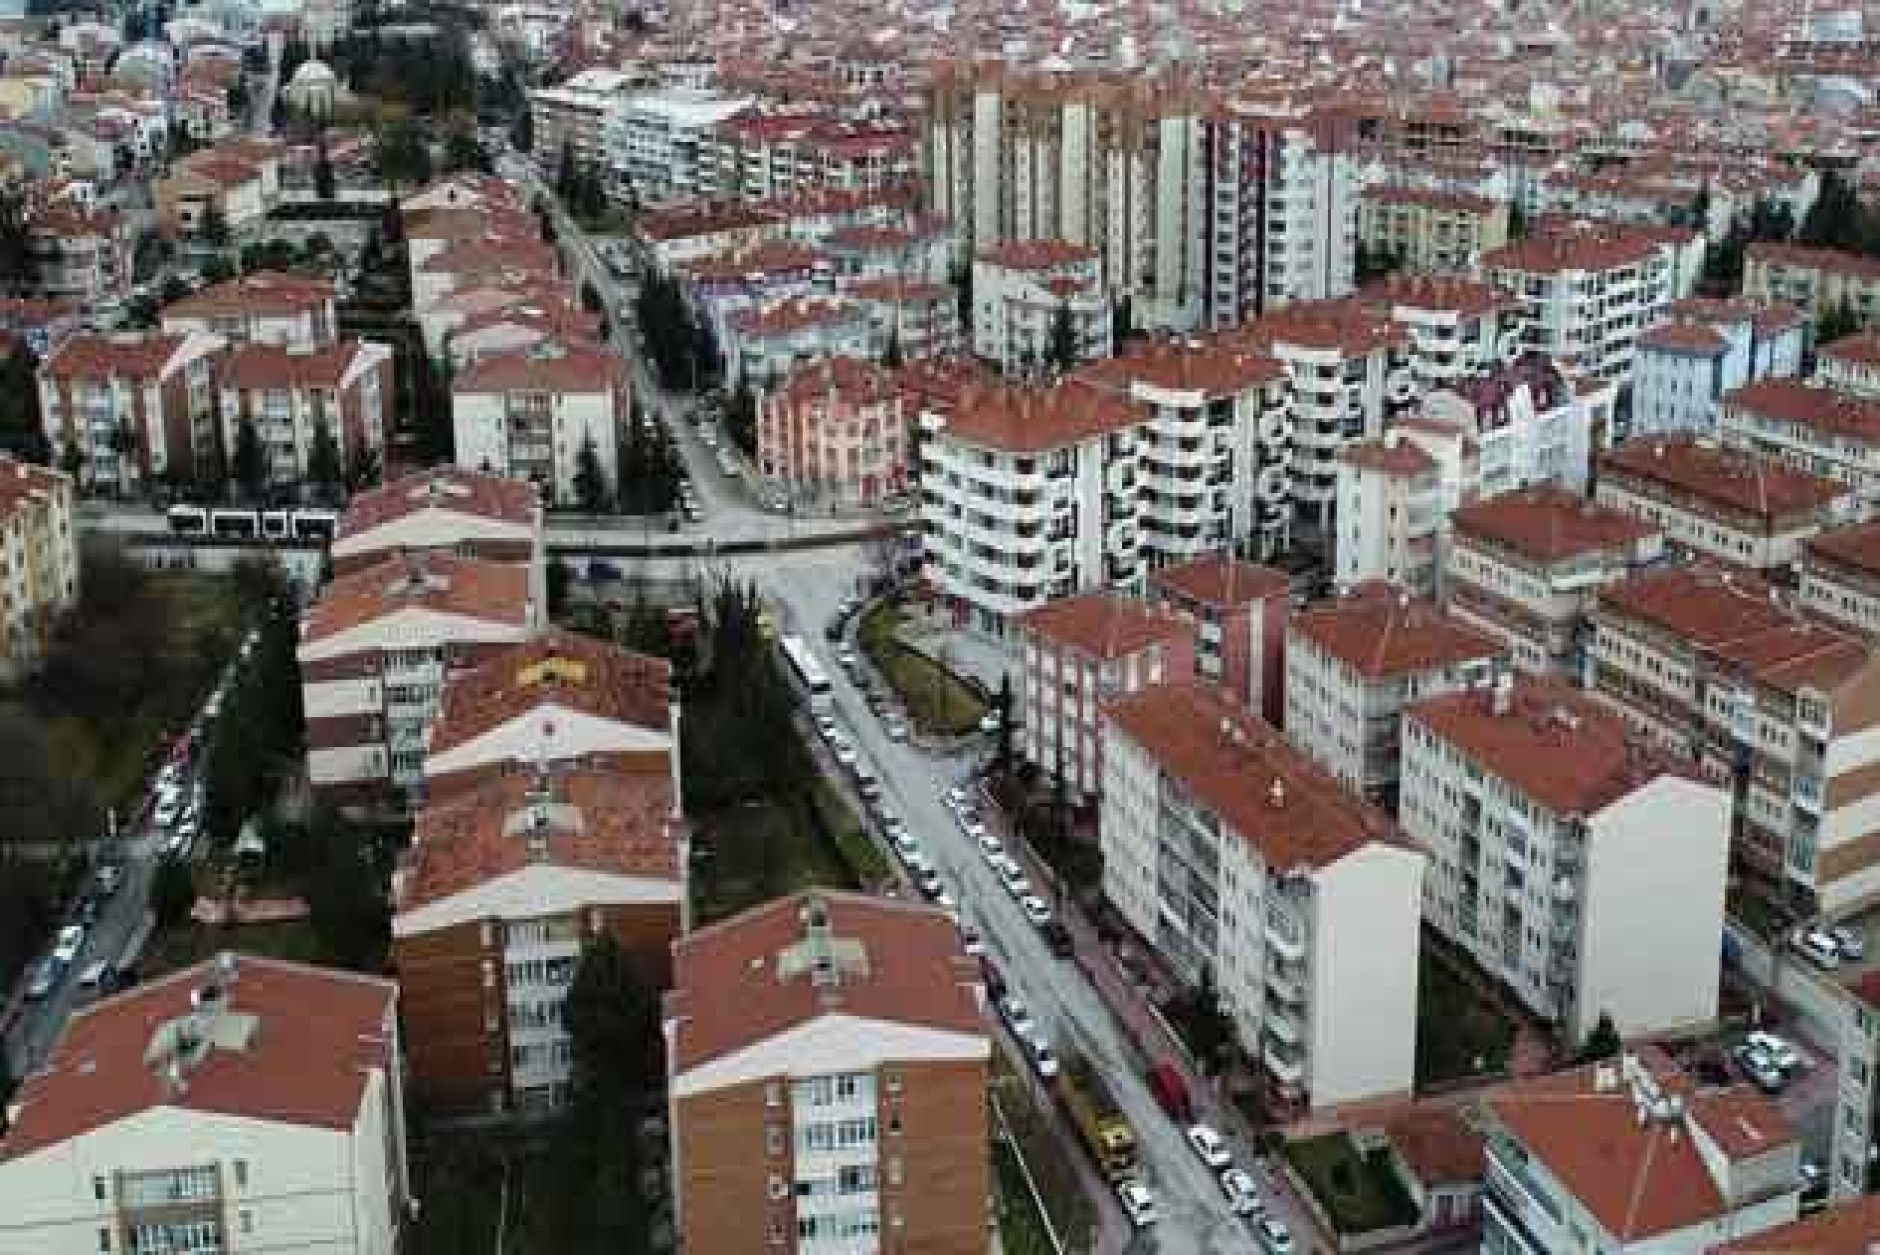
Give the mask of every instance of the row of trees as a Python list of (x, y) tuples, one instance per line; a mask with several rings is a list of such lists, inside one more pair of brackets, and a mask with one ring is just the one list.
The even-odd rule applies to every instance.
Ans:
[(253, 649), (224, 698), (204, 764), (205, 795), (203, 829), (215, 849), (230, 849), (244, 822), (266, 811), (282, 782), (297, 769), (304, 744), (300, 680), (295, 653), (297, 634), (294, 599), (278, 564), (263, 558), (239, 563), (232, 577), (243, 620), (256, 632)]
[(594, 167), (577, 161), (570, 145), (564, 142), (560, 150), (554, 188), (559, 199), (569, 214), (581, 221), (592, 222), (603, 219), (608, 212), (609, 204), (599, 173)]
[[(417, 115), (435, 117), (475, 113), (478, 106), (478, 76), (471, 59), (467, 35), (457, 23), (444, 22), (432, 38), (384, 37), (376, 27), (358, 28), (328, 49), (326, 60), (335, 73), (355, 94), (398, 103)], [(283, 63), (283, 83), (289, 76)]]
[(719, 379), (723, 362), (711, 329), (697, 320), (678, 283), (669, 276), (649, 272), (642, 282), (636, 300), (637, 323), (645, 337), (647, 352), (663, 386), (670, 390), (685, 389), (696, 390)]

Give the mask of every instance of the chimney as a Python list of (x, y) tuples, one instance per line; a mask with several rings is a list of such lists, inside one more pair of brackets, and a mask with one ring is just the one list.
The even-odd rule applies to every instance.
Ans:
[(1492, 714), (1498, 717), (1508, 716), (1512, 709), (1513, 675), (1511, 671), (1502, 671), (1496, 674), (1491, 691), (1490, 709)]
[(1286, 798), (1286, 791), (1284, 781), (1276, 776), (1271, 782), (1268, 792), (1268, 801), (1270, 806), (1276, 809), (1283, 808)]

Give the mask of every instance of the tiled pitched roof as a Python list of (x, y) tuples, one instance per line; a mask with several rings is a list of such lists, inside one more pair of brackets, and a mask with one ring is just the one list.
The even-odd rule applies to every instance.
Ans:
[[(72, 1013), (43, 1067), (26, 1078), (16, 1096), (20, 1115), (0, 1145), (0, 1161), (19, 1158), (139, 1113), (160, 1107), (341, 1131), (352, 1128), (367, 1090), (366, 1068), (387, 1068), (397, 989), (393, 982), (351, 973), (244, 955), (235, 957), (233, 983), (212, 959)], [(191, 992), (213, 983), (226, 991), (228, 1012), (257, 1019), (244, 1050), (211, 1047), (185, 1074), (186, 1085), (175, 1088), (145, 1056), (159, 1027), (191, 1013)]]
[(567, 394), (595, 393), (623, 390), (628, 384), (623, 360), (597, 347), (567, 340), (546, 340), (529, 347), (483, 355), (453, 380), (452, 391), (457, 395), (516, 391), (537, 391)]
[(1295, 614), (1287, 634), (1306, 642), (1372, 680), (1476, 660), (1499, 657), (1505, 650), (1500, 642), (1448, 616), (1429, 601), (1416, 598), (1390, 584), (1379, 581), (1360, 584), (1335, 601), (1317, 604)]
[(520, 631), (530, 620), (529, 571), (524, 565), (466, 559), (440, 553), (393, 555), (363, 570), (333, 580), (301, 617), (301, 640), (303, 647), (416, 605), (435, 612), (512, 626)]
[(1345, 790), (1331, 776), (1305, 758), (1272, 727), (1225, 698), (1218, 689), (1185, 683), (1150, 686), (1117, 700), (1105, 710), (1109, 726), (1129, 738), (1237, 834), (1257, 848), (1267, 866), (1276, 872), (1325, 867), (1368, 845), (1400, 842), (1395, 828), (1383, 813)]
[(427, 747), (432, 756), (476, 738), (540, 706), (551, 703), (601, 718), (666, 731), (672, 697), (670, 664), (665, 660), (632, 653), (586, 635), (552, 629), (471, 669), (452, 676), (445, 687)]
[(54, 378), (77, 379), (103, 379), (117, 377), (140, 379), (156, 379), (187, 339), (181, 334), (144, 332), (104, 334), (77, 333), (63, 340), (42, 366), (42, 370)]
[(251, 316), (277, 316), (323, 310), (335, 301), (335, 287), (330, 281), (271, 271), (258, 271), (213, 285), (169, 305), (162, 312), (165, 317), (207, 319), (226, 314), (241, 314)]
[(946, 420), (941, 437), (1014, 453), (1040, 452), (1066, 447), (1094, 437), (1118, 431), (1147, 419), (1146, 408), (1113, 391), (1098, 389), (1073, 377), (1047, 387), (1027, 387), (1001, 383), (969, 383), (960, 389)]
[(418, 471), (352, 497), (338, 523), (337, 538), (352, 538), (422, 510), (443, 509), (471, 516), (493, 519), (525, 527), (532, 524), (538, 501), (536, 488), (524, 481), (448, 467)]
[(1153, 570), (1148, 577), (1151, 590), (1164, 590), (1204, 605), (1223, 608), (1232, 608), (1278, 596), (1287, 596), (1290, 591), (1290, 578), (1284, 571), (1239, 559), (1222, 550)]
[(1769, 378), (1760, 380), (1724, 395), (1722, 404), (1726, 410), (1737, 408), (1763, 417), (1794, 424), (1830, 434), (1851, 437), (1866, 444), (1880, 444), (1880, 402), (1851, 396), (1821, 385), (1788, 378)]
[(1766, 1230), (1762, 1233), (1728, 1242), (1714, 1250), (1714, 1255), (1873, 1255), (1880, 1240), (1880, 1195), (1870, 1195), (1840, 1203), (1817, 1214)]
[(1117, 659), (1137, 653), (1155, 644), (1190, 635), (1192, 627), (1178, 616), (1156, 609), (1139, 600), (1111, 592), (1095, 591), (1054, 599), (1022, 614), (1018, 620), (1022, 630), (1060, 648), (1069, 648), (1099, 659)]
[(1639, 438), (1615, 447), (1598, 458), (1602, 484), (1631, 480), (1641, 486), (1650, 485), (1741, 514), (1752, 515), (1770, 524), (1797, 514), (1814, 511), (1838, 499), (1851, 497), (1854, 490), (1840, 483), (1744, 452), (1721, 448), (1715, 442), (1684, 436)]
[(272, 389), (337, 388), (362, 352), (366, 351), (365, 342), (345, 340), (313, 351), (302, 351), (271, 343), (250, 343), (233, 348), (222, 357), (220, 365), (221, 383), (224, 388), (249, 391), (264, 391)]
[(1459, 508), (1451, 517), (1456, 535), (1492, 541), (1536, 561), (1548, 562), (1604, 550), (1622, 550), (1656, 534), (1657, 529), (1627, 513), (1596, 504), (1554, 485), (1544, 485), (1494, 496)]

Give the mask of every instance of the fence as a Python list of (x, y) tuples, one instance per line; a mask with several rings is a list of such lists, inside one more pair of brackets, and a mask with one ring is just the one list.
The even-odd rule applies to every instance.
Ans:
[(1010, 1150), (1053, 1250), (1058, 1255), (1065, 1255), (1066, 1248), (1054, 1224), (1019, 1143), (1010, 1128), (996, 1094), (990, 1096), (997, 1135)]

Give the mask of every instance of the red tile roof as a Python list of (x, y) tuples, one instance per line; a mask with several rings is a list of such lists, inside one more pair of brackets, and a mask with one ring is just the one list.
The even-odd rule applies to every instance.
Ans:
[(1416, 310), (1451, 312), (1463, 317), (1480, 316), (1499, 311), (1515, 311), (1521, 308), (1519, 300), (1494, 285), (1460, 277), (1408, 272), (1397, 272), (1364, 286), (1358, 293), (1359, 300), (1386, 311), (1399, 307)]
[(53, 378), (98, 380), (117, 377), (140, 379), (156, 379), (187, 339), (183, 334), (146, 332), (104, 334), (78, 333), (63, 340), (42, 365), (42, 370)]
[(162, 312), (165, 317), (207, 319), (226, 314), (268, 317), (323, 311), (335, 301), (335, 285), (330, 281), (271, 271), (257, 271), (206, 288), (165, 307)]
[(469, 670), (455, 674), (447, 681), (431, 731), (428, 752), (434, 756), (474, 739), (541, 706), (553, 704), (600, 718), (665, 732), (670, 722), (671, 665), (665, 660), (637, 654), (585, 635), (552, 629)]
[[(1608, 1091), (1597, 1088), (1595, 1067), (1584, 1067), (1521, 1083), (1488, 1100), (1492, 1112), (1511, 1133), (1617, 1240), (1634, 1243), (1724, 1215), (1729, 1207), (1691, 1135), (1676, 1118), (1639, 1120), (1631, 1087), (1622, 1079)], [(1673, 1094), (1681, 1094), (1692, 1119), (1701, 1123), (1712, 1106), (1748, 1123), (1756, 1154), (1795, 1141), (1795, 1132), (1778, 1108), (1759, 1096), (1693, 1091), (1682, 1077), (1660, 1074), (1660, 1084)]]
[(589, 394), (625, 390), (628, 378), (621, 358), (597, 346), (552, 338), (524, 348), (487, 354), (479, 358), (451, 382), (453, 395), (522, 391), (564, 394)]
[(353, 496), (339, 520), (336, 538), (352, 538), (426, 509), (437, 509), (509, 523), (521, 527), (531, 527), (539, 501), (535, 487), (524, 481), (443, 466), (413, 473)]
[(541, 777), (522, 771), (491, 777), (468, 795), (426, 805), (417, 816), (412, 844), (398, 883), (397, 913), (403, 914), (529, 867), (540, 864), (625, 877), (678, 881), (682, 876), (670, 776), (663, 772), (623, 773), (616, 768), (561, 764)]
[(1503, 779), (1557, 815), (1591, 815), (1664, 774), (1686, 774), (1677, 764), (1631, 741), (1625, 720), (1612, 709), (1561, 683), (1523, 675), (1515, 677), (1505, 712), (1497, 713), (1495, 696), (1486, 688), (1439, 695), (1406, 708), (1405, 716), (1416, 720), (1488, 772)]
[(1416, 1105), (1385, 1123), (1383, 1132), (1423, 1186), (1455, 1185), (1481, 1182), (1485, 1172), (1483, 1135), (1463, 1122), (1456, 1109), (1448, 1106)]
[(987, 264), (1008, 269), (1028, 271), (1045, 270), (1095, 261), (1097, 254), (1093, 248), (1061, 240), (1036, 239), (1032, 240), (1009, 240), (981, 246), (976, 259)]
[(1057, 598), (1022, 614), (1018, 621), (1022, 630), (1048, 644), (1108, 661), (1139, 653), (1154, 645), (1190, 636), (1194, 628), (1179, 616), (1156, 609), (1139, 600), (1114, 593), (1098, 591)]
[(1151, 338), (1127, 343), (1118, 356), (1087, 364), (1076, 373), (1078, 378), (1091, 384), (1125, 390), (1135, 384), (1170, 392), (1198, 393), (1204, 399), (1230, 398), (1250, 389), (1283, 382), (1287, 375), (1283, 366), (1268, 354), (1248, 350), (1225, 337), (1202, 339)]
[(359, 356), (367, 350), (366, 343), (355, 340), (345, 340), (317, 350), (305, 351), (268, 343), (245, 344), (229, 350), (220, 361), (221, 384), (224, 388), (252, 391), (316, 388), (337, 389)]
[(1492, 213), (1501, 203), (1486, 197), (1463, 193), (1442, 191), (1412, 186), (1384, 184), (1366, 188), (1361, 194), (1362, 199), (1383, 204), (1402, 204), (1423, 206), (1434, 209), (1485, 216)]
[(1781, 267), (1818, 270), (1868, 279), (1880, 278), (1880, 260), (1859, 254), (1833, 249), (1778, 242), (1751, 243), (1747, 249), (1747, 260)]
[(1605, 550), (1628, 550), (1658, 532), (1654, 527), (1620, 510), (1598, 505), (1557, 486), (1544, 485), (1495, 496), (1461, 507), (1452, 514), (1452, 526), (1457, 536), (1491, 541), (1536, 561), (1549, 562)]
[(1880, 575), (1880, 518), (1850, 526), (1825, 530), (1804, 542), (1807, 552), (1833, 564), (1870, 575)]
[(42, 467), (7, 454), (0, 454), (0, 521), (6, 520), (25, 505), (49, 500), (58, 493), (61, 487), (70, 485), (70, 479), (62, 473)]
[(1852, 498), (1854, 490), (1844, 484), (1740, 451), (1721, 448), (1716, 442), (1688, 436), (1642, 437), (1617, 446), (1597, 458), (1602, 487), (1609, 484), (1650, 492), (1654, 489), (1743, 515), (1755, 516), (1768, 528), (1780, 520), (1822, 509), (1838, 499)]
[(523, 629), (530, 620), (529, 571), (525, 565), (472, 560), (439, 553), (392, 556), (361, 571), (338, 577), (323, 589), (317, 601), (301, 615), (301, 640), (303, 647), (411, 607)]
[(1880, 1195), (1870, 1195), (1838, 1204), (1817, 1214), (1766, 1230), (1759, 1234), (1726, 1243), (1714, 1249), (1714, 1255), (1873, 1255), (1880, 1240)]
[(1277, 731), (1212, 688), (1186, 683), (1149, 686), (1112, 703), (1106, 710), (1106, 724), (1135, 743), (1244, 840), (1252, 844), (1275, 873), (1329, 865), (1372, 843), (1398, 844), (1399, 835), (1385, 814), (1350, 793), (1286, 742)]
[(1036, 453), (1066, 447), (1146, 421), (1147, 409), (1113, 391), (1101, 390), (1073, 377), (1047, 387), (1026, 387), (1001, 382), (969, 383), (959, 391), (945, 422), (942, 437), (1014, 453)]
[(1726, 338), (1711, 326), (1687, 322), (1669, 322), (1649, 329), (1638, 336), (1637, 348), (1691, 355), (1718, 356), (1727, 351), (1729, 344)]
[(1555, 273), (1569, 271), (1599, 272), (1637, 265), (1652, 258), (1658, 244), (1637, 228), (1603, 225), (1596, 227), (1529, 236), (1483, 254), (1480, 264), (1485, 271), (1506, 270), (1533, 273)]
[[(726, 921), (691, 932), (674, 943), (673, 988), (665, 1001), (665, 1018), (671, 1026), (671, 1068), (675, 1076), (831, 1013), (979, 1036), (986, 1032), (977, 999), (978, 967), (961, 952), (958, 933), (949, 917), (937, 909), (888, 899), (826, 892), (773, 900)], [(812, 897), (823, 905), (830, 938), (857, 942), (866, 957), (863, 965), (838, 965), (840, 983), (826, 990), (813, 987), (808, 972), (786, 971), (782, 956), (805, 939), (805, 913)]]
[(1351, 442), (1338, 452), (1338, 460), (1358, 468), (1377, 472), (1397, 479), (1409, 479), (1435, 471), (1437, 464), (1435, 459), (1414, 441), (1403, 439), (1393, 430), (1379, 437)]
[(1358, 585), (1336, 601), (1316, 604), (1294, 615), (1287, 635), (1312, 643), (1317, 649), (1371, 679), (1398, 676), (1479, 659), (1500, 658), (1505, 648), (1500, 642), (1453, 619), (1430, 602), (1413, 597), (1388, 583), (1377, 581)]
[(1228, 609), (1290, 594), (1291, 580), (1285, 571), (1239, 559), (1223, 551), (1216, 551), (1152, 571), (1149, 576), (1149, 586), (1203, 605)]
[(1736, 408), (1766, 418), (1853, 439), (1868, 444), (1880, 444), (1880, 402), (1854, 397), (1819, 384), (1784, 378), (1759, 380), (1723, 396), (1725, 413)]
[[(0, 1160), (16, 1159), (151, 1109), (166, 1108), (334, 1130), (351, 1130), (366, 1094), (368, 1068), (389, 1069), (388, 1043), (395, 1028), (396, 985), (389, 980), (246, 955), (235, 957), (232, 983), (212, 959), (72, 1013), (43, 1067), (26, 1078), (16, 1096), (19, 1116), (0, 1145)], [(185, 1086), (174, 1087), (146, 1055), (159, 1028), (192, 1013), (191, 992), (212, 984), (227, 991), (226, 1012), (234, 1017), (256, 1017), (244, 1050), (212, 1046), (184, 1073)]]

